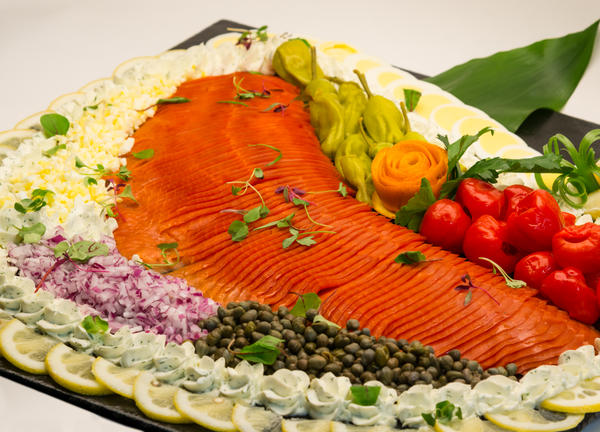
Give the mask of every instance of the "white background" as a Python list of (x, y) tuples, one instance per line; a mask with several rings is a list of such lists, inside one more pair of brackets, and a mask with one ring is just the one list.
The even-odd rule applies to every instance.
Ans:
[[(366, 53), (413, 71), (434, 75), (464, 61), (584, 29), (600, 17), (600, 1), (596, 0), (502, 0), (494, 2), (458, 0), (448, 1), (392, 1), (314, 0), (244, 1), (216, 0), (207, 1), (101, 0), (0, 0), (0, 130), (9, 129), (22, 118), (46, 108), (50, 101), (62, 94), (75, 91), (89, 81), (110, 75), (115, 66), (132, 57), (157, 54), (175, 45), (220, 19), (227, 19), (255, 26), (267, 24), (271, 31), (308, 35), (323, 40), (343, 41)], [(60, 401), (0, 378), (0, 430), (17, 432), (35, 430), (48, 432), (95, 431), (124, 431), (129, 430)], [(600, 35), (589, 67), (563, 112), (600, 124)], [(591, 432), (600, 426), (587, 428)]]

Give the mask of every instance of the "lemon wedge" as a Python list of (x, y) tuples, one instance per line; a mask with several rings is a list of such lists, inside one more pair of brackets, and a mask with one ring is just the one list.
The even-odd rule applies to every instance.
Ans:
[(447, 423), (437, 421), (434, 428), (436, 432), (504, 432), (507, 430), (490, 422), (482, 420), (478, 417), (470, 417), (461, 420), (455, 419)]
[(134, 397), (137, 407), (148, 417), (152, 419), (169, 423), (189, 423), (189, 420), (183, 416), (176, 410), (173, 402), (175, 394), (178, 389), (178, 387), (161, 383), (149, 371), (143, 371), (137, 377), (134, 382)]
[(232, 422), (240, 432), (257, 432), (280, 431), (281, 417), (273, 412), (262, 407), (252, 407), (239, 403), (234, 406), (232, 417)]
[(521, 432), (557, 432), (571, 429), (576, 427), (584, 418), (584, 414), (571, 414), (548, 412), (544, 415), (542, 411), (531, 409), (521, 409), (515, 411), (485, 414), (486, 418), (493, 423), (501, 427), (512, 431)]
[(92, 372), (97, 381), (115, 393), (127, 398), (132, 399), (133, 397), (133, 389), (134, 381), (141, 371), (134, 368), (125, 368), (117, 366), (101, 357), (99, 357), (92, 363)]
[(549, 410), (568, 413), (588, 413), (600, 411), (600, 377), (586, 380), (579, 383), (574, 387), (566, 390), (557, 395), (542, 402), (541, 407)]
[(332, 421), (330, 431), (333, 432), (390, 432), (397, 431), (397, 429), (387, 426), (383, 425), (363, 426), (358, 426), (335, 421)]
[(282, 432), (331, 432), (331, 421), (327, 420), (318, 420), (296, 419), (283, 419), (281, 425)]
[(232, 422), (234, 403), (230, 398), (220, 396), (215, 392), (196, 394), (198, 393), (191, 393), (183, 389), (179, 389), (175, 394), (174, 400), (174, 404), (178, 412), (195, 423), (208, 429), (214, 431), (233, 432), (238, 430)]
[(59, 341), (48, 336), (41, 335), (25, 325), (17, 319), (13, 319), (4, 325), (0, 331), (0, 352), (8, 361), (21, 370), (34, 374), (47, 374), (47, 370), (44, 361), (48, 352), (53, 347), (59, 343)]
[(54, 346), (48, 353), (45, 359), (45, 365), (50, 376), (60, 385), (76, 393), (87, 395), (103, 395), (112, 394), (111, 390), (96, 380), (92, 372), (92, 365), (95, 359), (94, 357), (83, 353), (79, 353), (62, 343)]

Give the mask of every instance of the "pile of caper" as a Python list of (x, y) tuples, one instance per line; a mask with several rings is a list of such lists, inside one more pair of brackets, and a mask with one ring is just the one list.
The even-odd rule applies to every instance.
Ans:
[(348, 320), (345, 328), (339, 328), (322, 321), (313, 321), (318, 314), (317, 309), (306, 310), (306, 317), (295, 316), (283, 305), (275, 312), (267, 305), (252, 301), (230, 302), (225, 308), (219, 307), (216, 315), (202, 321), (198, 324), (209, 333), (195, 342), (197, 355), (208, 355), (215, 359), (224, 357), (228, 366), (233, 367), (242, 360), (234, 354), (245, 346), (252, 344), (268, 334), (285, 341), (279, 346), (281, 353), (272, 365), (265, 365), (265, 373), (270, 374), (281, 368), (306, 371), (311, 378), (319, 377), (328, 372), (348, 377), (353, 384), (361, 384), (375, 379), (401, 392), (416, 384), (432, 384), (436, 389), (452, 381), (473, 385), (490, 375), (499, 374), (515, 379), (517, 368), (515, 364), (483, 370), (478, 362), (462, 358), (458, 349), (436, 358), (432, 346), (425, 346), (419, 342), (372, 336), (368, 328), (360, 328), (359, 322), (354, 319)]

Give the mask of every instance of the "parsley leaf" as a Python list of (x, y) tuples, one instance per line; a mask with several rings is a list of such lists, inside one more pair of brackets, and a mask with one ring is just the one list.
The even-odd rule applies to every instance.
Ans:
[(237, 241), (238, 242), (244, 240), (247, 236), (249, 231), (247, 223), (239, 220), (234, 220), (230, 225), (228, 231), (233, 241)]
[(257, 363), (262, 363), (267, 365), (271, 365), (274, 363), (281, 352), (277, 345), (284, 342), (284, 340), (268, 335), (261, 338), (253, 344), (245, 346), (239, 351), (235, 353), (236, 356), (247, 361)]
[(428, 207), (436, 201), (436, 197), (433, 193), (430, 182), (426, 178), (422, 178), (419, 191), (396, 213), (395, 224), (407, 227), (412, 230), (418, 232), (423, 217)]
[(47, 138), (57, 135), (66, 135), (69, 129), (70, 125), (69, 120), (65, 117), (59, 114), (55, 113), (45, 114), (40, 117), (40, 123), (42, 127), (44, 135)]
[(368, 406), (375, 405), (381, 390), (381, 386), (351, 386), (350, 391), (352, 395), (352, 403), (357, 404), (363, 406)]
[(269, 212), (268, 208), (262, 205), (261, 204), (260, 206), (253, 208), (246, 213), (243, 218), (245, 223), (249, 224), (267, 216)]
[(133, 153), (132, 156), (138, 159), (149, 159), (153, 157), (154, 155), (154, 149), (150, 149), (152, 148), (148, 149), (142, 150), (139, 152)]
[(447, 179), (450, 180), (460, 176), (460, 170), (459, 161), (470, 146), (474, 143), (484, 134), (488, 132), (494, 133), (493, 129), (486, 127), (474, 135), (465, 135), (453, 143), (450, 143), (447, 136), (438, 135), (438, 139), (445, 145), (448, 155), (448, 168)]
[(109, 328), (108, 323), (98, 316), (92, 316), (88, 315), (82, 320), (81, 325), (88, 334), (103, 334), (107, 332)]
[(313, 292), (300, 295), (297, 301), (290, 311), (291, 314), (297, 316), (302, 317), (306, 317), (306, 311), (310, 309), (316, 309), (318, 310), (322, 302), (317, 294)]

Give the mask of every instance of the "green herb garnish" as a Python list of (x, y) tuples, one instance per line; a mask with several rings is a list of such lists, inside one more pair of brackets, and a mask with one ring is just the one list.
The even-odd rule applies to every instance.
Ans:
[(260, 144), (250, 144), (247, 146), (251, 147), (262, 146), (278, 152), (278, 156), (272, 161), (266, 164), (265, 167), (268, 167), (273, 165), (279, 161), (282, 157), (282, 151), (279, 149), (273, 146), (266, 144), (258, 143)]
[(40, 117), (40, 122), (45, 137), (49, 138), (56, 135), (66, 135), (69, 129), (70, 125), (69, 120), (65, 117), (59, 114), (55, 113), (45, 114)]
[(228, 234), (231, 236), (232, 240), (238, 242), (244, 240), (247, 236), (249, 232), (248, 226), (246, 222), (239, 220), (233, 220), (228, 229)]
[(240, 350), (233, 353), (238, 357), (247, 361), (257, 363), (262, 363), (268, 365), (272, 365), (280, 354), (281, 352), (278, 345), (284, 342), (284, 340), (268, 335), (261, 338), (253, 344), (245, 346)]
[(290, 311), (292, 315), (300, 317), (306, 317), (306, 312), (310, 309), (314, 309), (318, 310), (322, 302), (318, 295), (315, 293), (311, 292), (304, 294), (298, 294), (298, 299), (295, 304)]
[(234, 104), (241, 105), (247, 107), (249, 107), (249, 105), (243, 102), (232, 100), (224, 100), (222, 101), (217, 101), (217, 103), (226, 104)]
[(47, 157), (51, 157), (53, 156), (60, 150), (66, 149), (66, 144), (56, 144), (55, 146), (47, 150), (42, 152), (42, 155)]
[(461, 408), (456, 406), (449, 401), (445, 400), (436, 404), (435, 413), (422, 413), (422, 416), (426, 423), (431, 426), (435, 426), (437, 420), (438, 421), (447, 424), (455, 417), (462, 421), (463, 416)]
[(471, 302), (472, 298), (472, 291), (476, 289), (480, 289), (494, 301), (497, 305), (501, 305), (491, 294), (491, 293), (484, 288), (473, 284), (473, 283), (469, 274), (466, 274), (461, 277), (461, 280), (463, 283), (455, 287), (455, 290), (460, 291), (467, 291), (463, 305), (466, 306)]
[(28, 227), (24, 226), (20, 228), (15, 227), (18, 231), (16, 238), (16, 243), (23, 243), (27, 244), (38, 243), (46, 232), (46, 228), (44, 224), (40, 223), (36, 223)]
[(332, 231), (326, 231), (322, 230), (318, 231), (312, 231), (300, 233), (298, 229), (289, 226), (290, 237), (284, 239), (281, 246), (285, 249), (295, 243), (308, 247), (313, 245), (317, 243), (314, 239), (314, 234), (324, 233), (331, 234), (336, 234)]
[(422, 178), (419, 191), (407, 202), (407, 204), (400, 208), (396, 214), (394, 223), (398, 225), (404, 226), (414, 231), (418, 232), (421, 222), (426, 211), (436, 200), (436, 198), (431, 187), (431, 185), (427, 178)]
[(146, 149), (139, 152), (133, 153), (132, 156), (138, 159), (149, 159), (153, 157), (154, 155), (154, 149), (149, 148), (151, 149)]
[(406, 107), (408, 110), (412, 112), (416, 107), (422, 95), (423, 94), (419, 91), (412, 89), (406, 89), (406, 88), (402, 91), (404, 91), (404, 95)]
[(500, 273), (500, 274), (505, 280), (506, 286), (517, 289), (527, 286), (527, 283), (524, 281), (515, 279), (509, 276), (503, 268), (495, 262), (488, 258), (484, 257), (479, 257), (479, 259), (489, 262), (492, 266), (492, 270), (494, 274)]
[[(543, 148), (543, 156), (554, 156), (561, 161), (562, 173), (554, 181), (550, 191), (538, 173), (534, 174), (539, 187), (549, 191), (569, 205), (576, 208), (581, 208), (587, 202), (588, 194), (600, 188), (595, 175), (600, 175), (600, 168), (593, 147), (594, 143), (600, 140), (600, 129), (595, 129), (588, 132), (580, 142), (578, 150), (566, 136), (559, 134), (552, 136)], [(560, 157), (561, 144), (574, 163), (570, 163)]]
[(427, 259), (423, 253), (419, 251), (408, 251), (398, 255), (394, 260), (396, 263), (408, 265), (415, 265), (421, 263), (426, 263), (438, 261), (442, 259)]
[(82, 320), (81, 325), (87, 333), (91, 335), (96, 334), (103, 334), (107, 332), (109, 328), (108, 323), (98, 316), (92, 316), (88, 315)]
[(130, 185), (126, 185), (122, 192), (118, 194), (118, 197), (123, 198), (127, 198), (137, 203), (137, 201), (132, 192), (131, 186)]
[(171, 104), (178, 104), (190, 102), (190, 99), (183, 97), (172, 97), (170, 98), (161, 98), (157, 100), (156, 105)]
[(67, 241), (60, 242), (54, 249), (55, 258), (66, 257), (70, 260), (80, 263), (87, 263), (92, 258), (98, 256), (106, 256), (109, 252), (108, 246), (103, 243), (93, 241), (83, 240), (72, 244)]
[(284, 228), (291, 227), (292, 225), (292, 220), (295, 215), (295, 213), (291, 213), (291, 214), (283, 218), (266, 224), (253, 229), (256, 230), (273, 227), (275, 226), (278, 228)]
[(76, 156), (75, 159), (75, 164), (76, 168), (88, 171), (83, 173), (92, 176), (100, 177), (109, 176), (115, 176), (119, 178), (124, 181), (128, 181), (131, 176), (131, 172), (125, 165), (121, 166), (117, 172), (112, 172), (106, 169), (102, 164), (98, 164), (97, 163), (95, 167), (91, 167), (85, 164), (80, 158)]
[(14, 204), (14, 209), (19, 212), (24, 214), (30, 212), (36, 212), (48, 204), (47, 200), (49, 196), (54, 194), (54, 192), (49, 190), (41, 189), (36, 189), (32, 191), (31, 198), (26, 198)]
[(376, 404), (379, 395), (381, 390), (381, 386), (351, 386), (350, 390), (352, 397), (352, 403), (363, 406), (371, 406)]
[(84, 183), (87, 185), (85, 186), (97, 185), (97, 180), (94, 178), (89, 176), (84, 178)]
[[(178, 245), (177, 241), (170, 243), (161, 243), (156, 245), (159, 250), (160, 250), (163, 261), (162, 263), (149, 264), (142, 261), (138, 261), (138, 263), (149, 269), (156, 267), (163, 267), (175, 265), (179, 263), (181, 259), (178, 250), (177, 251)], [(175, 255), (175, 259), (174, 261), (167, 255), (171, 250)]]

